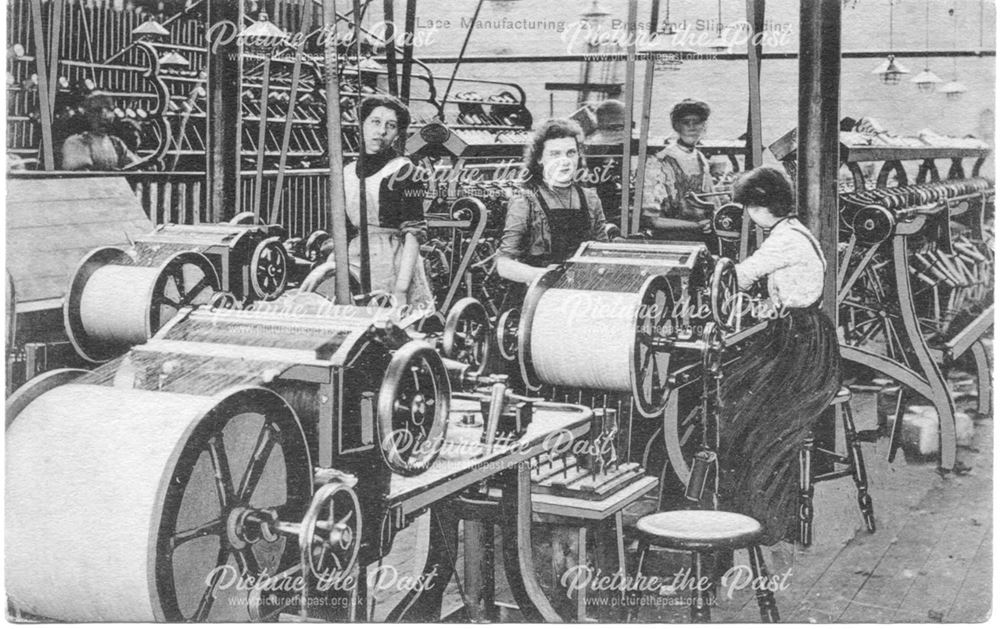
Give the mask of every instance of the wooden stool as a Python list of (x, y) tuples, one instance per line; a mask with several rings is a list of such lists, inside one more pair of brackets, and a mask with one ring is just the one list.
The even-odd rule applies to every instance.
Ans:
[[(872, 500), (868, 492), (868, 479), (860, 444), (864, 439), (859, 436), (854, 424), (850, 404), (851, 390), (842, 386), (832, 402), (843, 423), (846, 446), (846, 455), (841, 455), (836, 452), (816, 447), (814, 438), (810, 436), (804, 440), (799, 456), (800, 470), (799, 533), (799, 542), (806, 547), (812, 544), (813, 513), (813, 496), (815, 483), (849, 476), (853, 477), (857, 492), (857, 502), (868, 531), (875, 532), (876, 526)], [(821, 456), (835, 465), (832, 471), (820, 474), (813, 474), (813, 455)], [(837, 465), (847, 466), (838, 470)]]
[(768, 576), (762, 553), (757, 543), (763, 531), (759, 522), (753, 518), (732, 512), (703, 510), (680, 510), (655, 513), (638, 519), (637, 528), (646, 540), (640, 550), (636, 576), (638, 581), (649, 545), (675, 550), (690, 552), (692, 561), (692, 579), (695, 586), (692, 596), (690, 615), (692, 622), (710, 622), (710, 610), (705, 599), (705, 593), (699, 586), (705, 576), (714, 587), (714, 576), (703, 574), (703, 553), (746, 547), (749, 553), (749, 562), (762, 622), (779, 622), (779, 616), (773, 593), (767, 588)]

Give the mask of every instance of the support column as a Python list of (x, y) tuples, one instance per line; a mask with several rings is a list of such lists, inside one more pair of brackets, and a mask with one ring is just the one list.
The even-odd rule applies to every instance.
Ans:
[(841, 30), (841, 0), (803, 0), (800, 4), (799, 105), (797, 166), (798, 206), (801, 219), (819, 240), (827, 263), (823, 300), (823, 309), (835, 324), (837, 320), (837, 251), (839, 144), (839, 117)]
[[(218, 36), (205, 38), (208, 50), (207, 111), (206, 122), (210, 148), (207, 155), (206, 184), (209, 220), (215, 222), (227, 220), (240, 211), (239, 160), (240, 126), (239, 116), (241, 91), (240, 86), (240, 65), (237, 40), (234, 32), (226, 32), (227, 26), (214, 27), (219, 24), (241, 24), (239, 2), (235, 0), (222, 0), (206, 3), (207, 19), (206, 32)], [(220, 44), (213, 47), (215, 40)]]

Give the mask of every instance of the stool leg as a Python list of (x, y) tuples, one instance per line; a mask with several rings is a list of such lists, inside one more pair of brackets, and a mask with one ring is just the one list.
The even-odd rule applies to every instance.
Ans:
[(702, 557), (700, 552), (694, 551), (691, 553), (692, 563), (692, 578), (693, 582), (691, 595), (692, 599), (690, 611), (690, 618), (693, 623), (706, 623), (710, 622), (710, 609), (707, 603), (705, 592), (700, 588), (704, 574)]
[(767, 570), (760, 547), (752, 544), (748, 549), (751, 570), (753, 581), (756, 585), (756, 595), (762, 622), (769, 623), (775, 623), (780, 622), (779, 614), (772, 591), (767, 586), (769, 582)]
[(849, 404), (841, 404), (841, 412), (845, 433), (845, 438), (854, 482), (856, 486), (858, 505), (867, 528), (869, 532), (875, 532), (876, 528), (872, 499), (868, 492), (868, 483), (867, 474), (860, 443), (853, 420), (853, 416)]
[(800, 489), (798, 518), (799, 522), (799, 542), (804, 546), (808, 547), (812, 544), (813, 521), (813, 496), (814, 490), (812, 472), (812, 460), (815, 447), (815, 442), (812, 434), (804, 440), (799, 453), (799, 489)]
[[(638, 582), (641, 575), (642, 567), (649, 549), (650, 545), (646, 540), (640, 538), (637, 549), (638, 553), (638, 558), (634, 581)], [(629, 605), (628, 612), (626, 618), (626, 623), (633, 622), (637, 613), (635, 606)], [(635, 599), (638, 600), (637, 592), (631, 593)], [(625, 568), (623, 565), (622, 569), (623, 575), (625, 572)]]

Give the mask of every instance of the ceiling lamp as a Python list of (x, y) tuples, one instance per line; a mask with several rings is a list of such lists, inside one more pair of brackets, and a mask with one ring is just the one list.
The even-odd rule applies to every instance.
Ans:
[(592, 4), (588, 10), (580, 15), (584, 20), (593, 23), (599, 22), (610, 15), (608, 12), (604, 11), (597, 0), (593, 0)]
[(896, 61), (894, 55), (889, 54), (886, 59), (878, 66), (872, 70), (872, 74), (878, 74), (883, 83), (887, 85), (895, 85), (899, 83), (903, 75), (911, 73), (904, 66)]
[(263, 54), (267, 54), (288, 41), (288, 34), (269, 20), (266, 12), (261, 11), (257, 21), (247, 27), (239, 34), (239, 38), (243, 43), (245, 50)]
[(940, 91), (945, 94), (948, 99), (953, 100), (959, 99), (967, 90), (966, 86), (957, 80), (949, 81), (940, 87)]
[(894, 20), (894, 0), (889, 0), (889, 53), (885, 61), (884, 61), (871, 72), (878, 75), (883, 83), (887, 85), (897, 85), (900, 81), (903, 75), (911, 73), (901, 64), (896, 62), (894, 54), (892, 54), (893, 48)]
[(942, 83), (942, 79), (925, 66), (924, 70), (916, 75), (911, 80), (918, 88), (921, 92), (929, 93), (934, 91), (938, 84)]
[(169, 36), (170, 32), (151, 16), (150, 18), (132, 30), (131, 34), (140, 39), (150, 39)]
[(725, 38), (723, 37), (722, 16), (722, 7), (721, 0), (718, 0), (717, 5), (717, 34), (716, 38), (707, 44), (707, 48), (714, 52), (719, 53), (729, 50), (731, 46), (730, 42)]
[(925, 7), (925, 66), (922, 72), (921, 72), (911, 79), (921, 92), (928, 93), (933, 91), (943, 80), (929, 69), (929, 58), (926, 56), (929, 51), (929, 14), (930, 0), (927, 0)]
[(175, 51), (169, 51), (159, 58), (159, 65), (163, 68), (175, 69), (178, 68), (186, 68), (190, 67), (190, 62), (182, 55)]

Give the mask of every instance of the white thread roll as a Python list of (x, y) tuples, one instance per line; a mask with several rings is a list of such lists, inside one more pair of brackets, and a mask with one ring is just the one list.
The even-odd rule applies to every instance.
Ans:
[(120, 389), (70, 383), (42, 394), (20, 413), (6, 432), (6, 586), (9, 599), (21, 610), (48, 618), (78, 622), (159, 620), (153, 569), (155, 530), (159, 525), (163, 487), (188, 432), (210, 408), (211, 399), (192, 395)]
[(530, 359), (539, 378), (545, 383), (553, 385), (619, 391), (631, 391), (631, 372), (632, 348), (636, 334), (636, 316), (641, 296), (634, 293), (620, 293), (563, 289), (549, 289), (542, 294), (532, 319), (530, 333)]
[(109, 342), (135, 344), (145, 342), (153, 331), (149, 329), (150, 293), (160, 271), (155, 267), (141, 267), (114, 265), (106, 265), (95, 270), (88, 280), (80, 299), (80, 317), (84, 330), (90, 338)]

